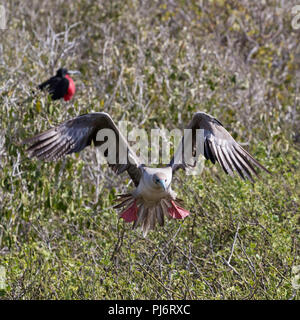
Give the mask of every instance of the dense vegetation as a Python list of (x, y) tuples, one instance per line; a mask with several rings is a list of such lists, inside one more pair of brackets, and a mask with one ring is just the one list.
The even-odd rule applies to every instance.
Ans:
[[(139, 1), (135, 0), (99, 1), (84, 0), (24, 1), (6, 1), (7, 29), (0, 31), (0, 264), (6, 270), (6, 285), (0, 292), (2, 299), (300, 299), (299, 291), (292, 287), (292, 267), (299, 265), (299, 180), (300, 134), (299, 103), (300, 30), (293, 30), (291, 7), (297, 1), (289, 1), (288, 7), (281, 7), (283, 1), (276, 0), (255, 1), (214, 0), (206, 1)], [(183, 128), (197, 110), (207, 112), (219, 119), (238, 141), (272, 172), (272, 176), (263, 173), (255, 184), (227, 176), (219, 167), (207, 162), (202, 176), (187, 176), (181, 171), (174, 180), (174, 187), (193, 214), (183, 221), (172, 221), (143, 238), (142, 234), (121, 221), (113, 208), (115, 196), (132, 187), (126, 174), (116, 177), (106, 165), (100, 165), (96, 150), (91, 148), (54, 163), (45, 163), (27, 158), (22, 140), (76, 115), (93, 111), (108, 111), (115, 121), (128, 120), (137, 128)], [(77, 93), (71, 102), (53, 101), (44, 93), (32, 92), (38, 84), (53, 74), (61, 66), (80, 70), (83, 75), (75, 77)]]

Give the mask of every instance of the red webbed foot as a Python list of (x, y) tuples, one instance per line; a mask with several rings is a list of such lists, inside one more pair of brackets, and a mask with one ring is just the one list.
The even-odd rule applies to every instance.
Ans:
[(132, 205), (125, 210), (120, 214), (120, 217), (124, 219), (126, 223), (127, 222), (132, 222), (137, 220), (137, 216), (138, 210), (136, 203), (136, 201), (134, 201)]
[(172, 206), (168, 208), (168, 211), (171, 217), (175, 219), (183, 219), (190, 214), (190, 212), (179, 206), (175, 204), (175, 202), (171, 200), (171, 202)]

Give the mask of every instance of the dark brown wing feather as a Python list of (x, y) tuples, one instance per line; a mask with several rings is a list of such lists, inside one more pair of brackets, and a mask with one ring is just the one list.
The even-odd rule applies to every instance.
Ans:
[[(118, 175), (126, 170), (136, 186), (138, 185), (141, 173), (139, 168), (140, 162), (136, 155), (131, 149), (123, 135), (119, 131), (112, 119), (107, 113), (100, 112), (86, 114), (76, 117), (31, 138), (24, 140), (22, 144), (30, 144), (30, 146), (27, 150), (29, 153), (30, 157), (36, 157), (39, 159), (47, 161), (57, 160), (67, 154), (79, 152), (91, 144), (92, 140), (96, 146), (100, 146), (106, 141), (98, 141), (96, 138), (98, 131), (102, 129), (110, 129), (114, 131), (116, 139), (116, 159), (115, 163), (108, 163)], [(123, 165), (119, 158), (119, 152), (120, 148), (127, 151), (127, 163)]]
[[(236, 171), (242, 179), (246, 179), (247, 178), (253, 182), (253, 174), (259, 176), (255, 168), (256, 166), (270, 174), (270, 172), (238, 144), (218, 120), (207, 114), (202, 112), (196, 112), (193, 117), (187, 128), (188, 129), (192, 129), (191, 133), (192, 135), (192, 144), (193, 156), (195, 156), (196, 142), (196, 129), (203, 129), (203, 135), (204, 141), (200, 141), (203, 143), (203, 151), (205, 158), (215, 163), (218, 162), (226, 173), (233, 176)], [(170, 163), (174, 172), (180, 168), (184, 169), (187, 167), (188, 160), (181, 163), (175, 163), (174, 156)], [(176, 155), (182, 151), (181, 159), (184, 159), (184, 147), (182, 147), (177, 149)]]
[(44, 82), (37, 87), (42, 90), (47, 89), (49, 93), (51, 96), (52, 100), (57, 100), (64, 97), (68, 90), (69, 85), (69, 81), (68, 79), (64, 77), (55, 76)]

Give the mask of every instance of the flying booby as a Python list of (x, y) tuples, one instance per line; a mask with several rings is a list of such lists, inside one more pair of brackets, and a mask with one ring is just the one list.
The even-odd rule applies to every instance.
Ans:
[[(109, 114), (102, 112), (96, 112), (78, 116), (31, 138), (24, 140), (23, 143), (31, 146), (27, 149), (29, 156), (47, 161), (56, 160), (68, 154), (81, 151), (93, 142), (96, 147), (101, 145), (106, 141), (98, 141), (97, 134), (101, 129), (112, 129), (116, 137), (116, 155), (114, 163), (107, 163), (118, 175), (126, 171), (136, 187), (132, 192), (120, 195), (118, 199), (119, 203), (114, 208), (124, 208), (118, 215), (127, 222), (133, 222), (133, 228), (141, 227), (145, 237), (149, 230), (155, 229), (156, 222), (163, 227), (165, 218), (183, 219), (191, 213), (183, 207), (183, 201), (178, 199), (171, 186), (172, 178), (175, 172), (180, 169), (188, 168), (187, 160), (177, 164), (174, 157), (166, 167), (158, 168), (151, 168), (144, 165), (130, 147), (127, 141), (113, 121)], [(203, 153), (204, 157), (214, 163), (218, 162), (226, 173), (232, 176), (236, 173), (243, 179), (250, 179), (253, 183), (253, 175), (258, 176), (257, 167), (268, 173), (271, 173), (239, 145), (218, 120), (203, 112), (196, 112), (187, 127), (192, 133), (192, 150), (195, 150), (197, 141), (195, 133), (197, 129), (202, 129), (204, 133), (203, 137), (204, 141)], [(119, 150), (126, 150), (126, 163), (120, 161)]]

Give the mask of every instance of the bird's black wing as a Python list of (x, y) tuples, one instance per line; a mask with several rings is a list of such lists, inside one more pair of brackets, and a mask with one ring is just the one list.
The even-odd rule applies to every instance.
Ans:
[(49, 93), (50, 94), (52, 99), (55, 100), (59, 99), (64, 97), (68, 90), (69, 84), (69, 80), (67, 79), (68, 78), (55, 76), (39, 85), (39, 89), (43, 90), (46, 89)]
[[(196, 112), (193, 117), (187, 128), (188, 129), (192, 129), (187, 133), (190, 135), (190, 139), (186, 139), (187, 143), (192, 143), (191, 149), (193, 158), (196, 156), (196, 130), (203, 130), (201, 135), (202, 139), (200, 139), (199, 143), (203, 143), (202, 148), (204, 157), (214, 163), (218, 162), (226, 173), (233, 176), (236, 171), (240, 177), (244, 179), (247, 178), (253, 182), (252, 174), (258, 175), (255, 167), (262, 169), (268, 173), (271, 173), (238, 144), (218, 120), (208, 114), (201, 112)], [(190, 159), (185, 160), (184, 153), (184, 136), (180, 145), (170, 163), (174, 172), (180, 168), (184, 169), (188, 166), (187, 164)]]
[(114, 159), (107, 157), (108, 164), (118, 175), (126, 170), (137, 187), (140, 179), (141, 173), (139, 168), (140, 162), (137, 156), (131, 149), (126, 140), (110, 116), (106, 113), (102, 112), (86, 114), (76, 117), (31, 138), (24, 140), (22, 144), (28, 144), (32, 145), (27, 150), (29, 153), (30, 157), (36, 157), (39, 159), (47, 161), (56, 160), (67, 154), (79, 152), (94, 142), (95, 146), (102, 146), (107, 140), (101, 138), (97, 137), (98, 132), (103, 129), (110, 129), (108, 133), (112, 133), (115, 138), (115, 144), (113, 149), (114, 155)]

